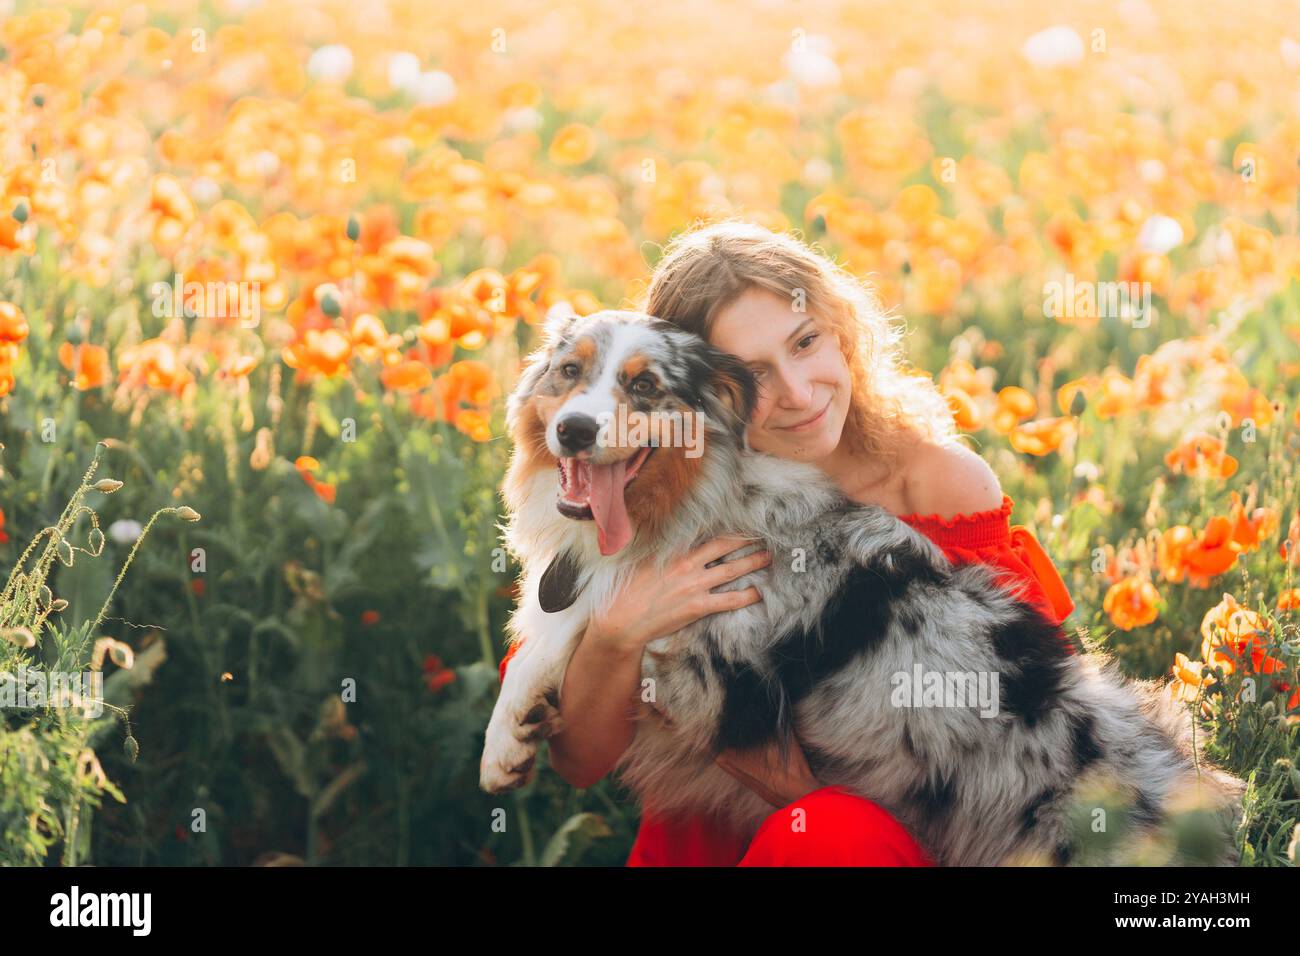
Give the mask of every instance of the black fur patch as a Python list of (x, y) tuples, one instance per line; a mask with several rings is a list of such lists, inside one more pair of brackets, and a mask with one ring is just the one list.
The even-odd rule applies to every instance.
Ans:
[[(720, 722), (719, 745), (724, 749), (754, 747), (793, 729), (794, 707), (817, 683), (842, 669), (858, 655), (874, 650), (883, 640), (893, 616), (895, 604), (908, 584), (906, 577), (890, 573), (876, 564), (851, 568), (812, 630), (793, 629), (775, 644), (769, 656), (770, 675), (760, 675), (751, 668), (737, 669), (713, 649), (709, 662), (724, 684), (724, 703)], [(716, 648), (716, 640), (710, 632), (707, 643)]]
[(1095, 734), (1095, 720), (1091, 714), (1085, 714), (1078, 717), (1071, 717), (1071, 751), (1075, 758), (1077, 770), (1081, 771), (1102, 757), (1102, 750)]
[(911, 791), (911, 799), (919, 808), (923, 817), (927, 819), (937, 819), (947, 815), (956, 800), (955, 778), (948, 776), (937, 782), (929, 780)]
[(1074, 848), (1072, 844), (1068, 843), (1061, 843), (1053, 850), (1052, 859), (1054, 864), (1058, 866), (1067, 866), (1074, 856)]
[(711, 666), (722, 682), (725, 695), (719, 730), (714, 743), (718, 750), (735, 749), (749, 749), (764, 744), (776, 736), (779, 715), (788, 703), (783, 700), (784, 692), (777, 682), (760, 674), (753, 667), (733, 665), (714, 651), (712, 655)]
[(1056, 706), (1060, 698), (1068, 652), (1059, 627), (1046, 619), (1034, 606), (1022, 603), (1015, 618), (991, 631), (991, 638), (995, 652), (1005, 665), (1000, 680), (1002, 709), (1022, 720), (1027, 727), (1033, 727), (1041, 717)]
[(700, 658), (694, 654), (687, 654), (683, 659), (683, 663), (689, 670), (703, 688), (707, 688), (706, 675), (704, 665)]
[(1037, 823), (1037, 816), (1040, 810), (1057, 798), (1057, 792), (1050, 787), (1042, 791), (1027, 804), (1022, 811), (1020, 818), (1021, 835), (1029, 832)]

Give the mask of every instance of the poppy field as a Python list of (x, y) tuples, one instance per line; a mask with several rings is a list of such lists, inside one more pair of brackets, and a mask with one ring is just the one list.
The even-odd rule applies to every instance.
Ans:
[(478, 765), (519, 570), (500, 542), (506, 399), (549, 308), (635, 308), (664, 242), (695, 224), (734, 216), (796, 233), (864, 278), (905, 325), (913, 372), (933, 378), (1059, 571), (1078, 607), (1065, 626), (1185, 703), (1216, 760), (1249, 782), (1240, 839), (1243, 866), (1294, 866), (1300, 834), (1300, 15), (1294, 3), (1206, 1), (1198, 18), (1155, 2), (706, 2), (437, 5), (326, 0), (311, 6), (229, 0), (49, 4), (0, 0), (0, 774), (0, 865), (621, 865), (636, 832), (637, 808), (613, 780), (575, 791), (549, 769), (506, 798), (478, 791)]

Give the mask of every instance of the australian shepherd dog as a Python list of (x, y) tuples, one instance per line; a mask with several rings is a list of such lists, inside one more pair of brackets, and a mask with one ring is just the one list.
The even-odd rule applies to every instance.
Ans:
[[(556, 311), (546, 319), (544, 344), (528, 358), (506, 409), (514, 449), (504, 486), (506, 544), (523, 565), (522, 592), (507, 629), (517, 648), (486, 731), (479, 785), (495, 794), (527, 783), (540, 741), (563, 729), (559, 693), (566, 667), (594, 609), (610, 606), (639, 564), (664, 565), (714, 538), (735, 533), (750, 541), (729, 558), (769, 548), (772, 562), (721, 587), (728, 590), (758, 585), (762, 601), (709, 616), (646, 646), (642, 685), (661, 719), (642, 709), (632, 742), (613, 769), (649, 813), (665, 818), (707, 813), (740, 833), (753, 834), (774, 808), (713, 762), (721, 750), (753, 748), (795, 734), (817, 779), (873, 800), (897, 817), (940, 865), (1065, 864), (1077, 851), (1071, 803), (1093, 783), (1121, 796), (1129, 835), (1156, 836), (1177, 807), (1196, 802), (1219, 840), (1210, 862), (1234, 865), (1243, 781), (1211, 765), (1196, 749), (1192, 715), (1158, 683), (1130, 680), (1092, 644), (1074, 652), (1064, 631), (981, 563), (953, 567), (933, 542), (881, 507), (853, 503), (817, 467), (750, 451), (744, 436), (757, 385), (744, 363), (690, 333), (638, 312), (607, 310), (583, 317)], [(1192, 862), (1176, 852), (1166, 862)]]

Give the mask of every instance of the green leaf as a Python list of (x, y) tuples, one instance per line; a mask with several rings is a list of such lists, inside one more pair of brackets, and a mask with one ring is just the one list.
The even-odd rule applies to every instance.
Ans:
[(361, 778), (367, 768), (363, 760), (347, 768), (326, 785), (319, 795), (313, 802), (311, 810), (312, 815), (315, 819), (323, 816), (341, 793), (348, 787)]
[(539, 862), (543, 866), (574, 865), (590, 846), (593, 840), (611, 836), (612, 832), (602, 816), (588, 812), (583, 812), (570, 817), (551, 838), (543, 850)]
[(293, 783), (297, 792), (310, 801), (314, 798), (317, 789), (306, 766), (306, 749), (302, 742), (294, 733), (282, 726), (277, 726), (268, 733), (267, 743), (281, 768)]

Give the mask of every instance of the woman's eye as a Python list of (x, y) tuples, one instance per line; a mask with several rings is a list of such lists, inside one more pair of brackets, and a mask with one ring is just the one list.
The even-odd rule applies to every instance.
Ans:
[(812, 333), (799, 342), (800, 349), (803, 350), (810, 347), (804, 343), (810, 343), (819, 337), (819, 333)]

